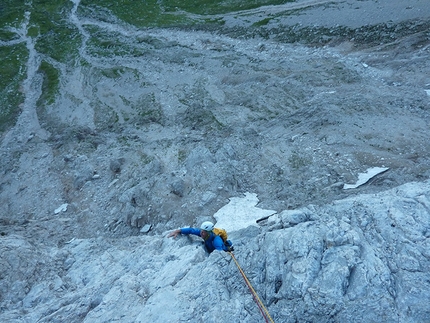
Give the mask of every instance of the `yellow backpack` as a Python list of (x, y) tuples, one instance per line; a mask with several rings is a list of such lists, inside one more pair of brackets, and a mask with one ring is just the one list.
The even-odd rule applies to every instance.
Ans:
[(224, 243), (227, 241), (228, 237), (227, 233), (225, 229), (218, 228), (214, 228), (213, 230), (214, 234), (219, 236), (223, 239)]

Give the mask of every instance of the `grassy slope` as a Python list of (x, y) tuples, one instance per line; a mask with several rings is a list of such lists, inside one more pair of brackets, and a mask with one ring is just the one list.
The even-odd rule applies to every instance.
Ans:
[[(37, 104), (40, 108), (47, 104), (52, 104), (58, 91), (60, 73), (55, 67), (52, 61), (68, 65), (73, 65), (79, 62), (78, 49), (82, 40), (78, 30), (67, 19), (74, 3), (68, 0), (33, 0), (25, 3), (15, 0), (3, 0), (0, 6), (0, 37), (3, 42), (0, 46), (0, 54), (2, 58), (0, 65), (1, 76), (0, 81), (0, 131), (3, 131), (14, 123), (20, 111), (19, 106), (24, 100), (24, 93), (20, 91), (22, 82), (26, 77), (26, 65), (28, 58), (28, 52), (23, 37), (27, 36), (36, 39), (35, 49), (42, 55), (42, 63), (39, 69), (44, 78), (42, 87), (43, 93)], [(121, 0), (117, 1), (105, 0), (96, 1), (90, 0), (82, 0), (78, 11), (79, 15), (89, 16), (101, 20), (120, 20), (139, 27), (162, 27), (191, 25), (197, 23), (219, 22), (205, 19), (204, 15), (219, 14), (254, 8), (264, 5), (274, 5), (289, 2), (288, 0), (255, 0), (251, 1), (233, 0), (212, 1), (206, 0), (195, 1), (189, 0), (182, 1), (166, 0), (159, 1), (153, 0), (146, 1), (140, 0)], [(90, 41), (100, 49), (92, 53), (107, 55), (102, 37), (95, 32)], [(30, 12), (30, 19), (25, 35), (20, 35), (17, 31), (25, 20), (25, 12)], [(13, 41), (21, 38), (21, 42)], [(191, 17), (189, 14), (200, 15)]]

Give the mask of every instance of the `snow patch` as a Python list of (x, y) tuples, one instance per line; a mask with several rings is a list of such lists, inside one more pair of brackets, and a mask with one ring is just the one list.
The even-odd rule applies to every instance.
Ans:
[(229, 203), (217, 211), (214, 215), (215, 219), (217, 220), (216, 227), (223, 228), (229, 232), (237, 231), (252, 225), (257, 226), (257, 220), (270, 216), (277, 212), (273, 210), (267, 210), (255, 207), (259, 201), (256, 194), (247, 192), (243, 198), (235, 197), (229, 199)]
[(358, 176), (358, 181), (354, 184), (344, 184), (343, 190), (344, 189), (351, 189), (356, 188), (366, 183), (372, 178), (377, 175), (388, 170), (390, 168), (382, 167), (372, 167), (374, 168), (370, 168), (364, 173), (360, 173)]
[(66, 212), (67, 210), (68, 204), (66, 203), (64, 204), (63, 204), (56, 209), (55, 209), (54, 213), (57, 214), (59, 214), (61, 212)]

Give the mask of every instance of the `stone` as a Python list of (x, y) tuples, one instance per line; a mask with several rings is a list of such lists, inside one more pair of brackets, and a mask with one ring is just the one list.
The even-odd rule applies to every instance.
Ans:
[(140, 230), (141, 233), (148, 233), (151, 229), (152, 225), (149, 224), (145, 224)]

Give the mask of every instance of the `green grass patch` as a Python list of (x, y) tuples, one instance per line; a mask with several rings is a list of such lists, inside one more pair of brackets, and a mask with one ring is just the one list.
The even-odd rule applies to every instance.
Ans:
[(293, 2), (295, 1), (281, 0), (250, 0), (246, 1), (240, 0), (199, 0), (195, 1), (189, 0), (182, 1), (174, 0), (165, 0), (161, 2), (162, 7), (167, 11), (171, 11), (182, 10), (190, 13), (202, 15), (224, 14), (226, 13), (252, 9), (268, 5), (277, 5), (289, 2)]
[(117, 1), (103, 0), (95, 2), (92, 0), (82, 0), (78, 11), (80, 15), (91, 17), (104, 21), (115, 22), (115, 17), (127, 23), (140, 27), (163, 27), (187, 24), (192, 24), (193, 19), (188, 18), (185, 13), (181, 13), (176, 10), (173, 12), (166, 12), (158, 1), (154, 0), (145, 1), (143, 0), (121, 0)]
[(259, 21), (253, 24), (254, 27), (264, 26), (268, 24), (272, 18), (268, 17), (270, 18), (266, 18)]
[(59, 89), (59, 83), (60, 73), (54, 66), (43, 60), (40, 66), (38, 72), (43, 74), (42, 94), (38, 101), (38, 106), (45, 104), (50, 104), (54, 103), (57, 94)]
[[(261, 6), (283, 4), (289, 2), (294, 2), (294, 0), (251, 0), (247, 1), (239, 0), (185, 0), (181, 1), (177, 0), (120, 0), (116, 1), (106, 0), (99, 0), (95, 5), (93, 0), (81, 0), (80, 14), (87, 15), (93, 15), (97, 12), (102, 12), (101, 8), (105, 9), (118, 18), (130, 24), (141, 27), (165, 27), (179, 25), (188, 25), (200, 22), (204, 22), (208, 23), (212, 22), (217, 24), (223, 22), (217, 19), (212, 21), (204, 20), (200, 20), (205, 17), (193, 17), (189, 14), (205, 16), (206, 15), (213, 15), (224, 14), (237, 11), (257, 8)], [(108, 17), (105, 19), (113, 19)]]
[(35, 47), (37, 51), (47, 55), (60, 62), (65, 63), (77, 56), (77, 50), (81, 42), (81, 37), (76, 27), (69, 23), (65, 19), (72, 9), (73, 3), (68, 0), (33, 0), (32, 5), (32, 9), (30, 19), (30, 27), (27, 34), (32, 37), (38, 37)]
[(71, 10), (73, 6), (72, 2), (68, 0), (32, 0), (32, 6), (30, 23), (36, 24), (39, 28), (42, 35), (50, 32), (56, 27), (62, 26), (65, 22), (64, 18)]
[(53, 30), (49, 33), (42, 35), (38, 40), (35, 47), (38, 52), (43, 53), (62, 63), (66, 63), (72, 60), (78, 56), (78, 49), (81, 43), (80, 35), (78, 35), (77, 31), (65, 26), (57, 28)]
[(17, 33), (12, 32), (7, 29), (0, 29), (0, 39), (5, 42), (17, 39), (19, 37), (15, 34)]
[[(25, 44), (18, 44), (9, 46), (0, 46), (0, 72), (0, 131), (3, 131), (14, 124), (20, 111), (20, 106), (24, 101), (24, 95), (21, 89), (21, 84), (26, 76), (26, 67), (25, 63), (28, 58), (28, 53)], [(0, 39), (5, 42), (18, 39), (20, 37), (14, 32), (14, 28), (18, 29), (24, 20), (25, 16), (25, 12), (30, 7), (21, 1), (11, 0), (2, 0), (0, 3)]]
[[(24, 15), (27, 10), (31, 9), (29, 4), (23, 3), (26, 1), (8, 0), (2, 0), (0, 3), (0, 28), (2, 29), (10, 27), (18, 28), (21, 24), (24, 19), (25, 15)], [(1, 37), (2, 41), (7, 39), (2, 38)]]
[(20, 110), (19, 105), (24, 102), (24, 96), (20, 88), (23, 81), (26, 77), (26, 70), (25, 65), (22, 65), (22, 61), (27, 61), (28, 57), (28, 53), (26, 47), (22, 43), (17, 45), (0, 47), (0, 58), (1, 56), (0, 65), (1, 74), (0, 81), (0, 130), (3, 131), (8, 126), (14, 123)]

